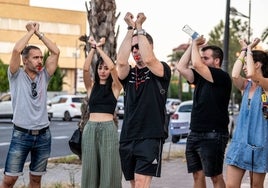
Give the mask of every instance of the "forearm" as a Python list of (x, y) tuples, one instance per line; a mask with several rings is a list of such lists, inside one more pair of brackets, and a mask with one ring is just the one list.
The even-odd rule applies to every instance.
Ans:
[(241, 71), (245, 60), (244, 59), (246, 52), (247, 51), (241, 51), (240, 55), (239, 55), (234, 64), (232, 71), (232, 78), (234, 79), (238, 79), (236, 78), (240, 77)]
[(151, 66), (157, 59), (154, 54), (152, 45), (150, 44), (145, 35), (139, 34), (138, 36), (139, 50), (141, 57), (143, 61), (147, 66)]
[(91, 47), (91, 50), (90, 50), (88, 55), (86, 59), (85, 58), (85, 62), (83, 68), (83, 78), (85, 87), (87, 91), (91, 88), (92, 84), (92, 79), (90, 74), (91, 66), (94, 54), (96, 50), (95, 47)]
[(128, 30), (126, 35), (121, 44), (118, 51), (117, 58), (117, 65), (119, 65), (119, 66), (128, 64), (128, 60), (131, 52), (131, 42), (134, 30)]
[(255, 76), (256, 72), (256, 69), (254, 64), (253, 55), (250, 47), (248, 47), (247, 50), (246, 54), (247, 53), (246, 59), (247, 65), (247, 76), (251, 78)]
[(25, 47), (28, 43), (34, 33), (34, 30), (30, 30), (32, 31), (28, 31), (18, 42), (17, 41), (13, 49), (12, 54), (9, 64), (11, 73), (14, 73), (19, 69), (21, 60), (21, 53)]
[(179, 61), (176, 65), (176, 69), (180, 72), (184, 70), (189, 68), (189, 63), (191, 60), (191, 43), (189, 46), (182, 56)]
[(49, 38), (46, 37), (44, 33), (37, 31), (36, 30), (35, 34), (39, 39), (40, 40), (42, 41), (51, 53), (51, 55), (59, 56), (60, 52), (60, 51), (56, 44), (52, 42)]
[(191, 55), (193, 67), (196, 69), (198, 69), (198, 67), (203, 66), (204, 66), (204, 63), (202, 61), (199, 50), (199, 46), (194, 42), (193, 41)]
[(97, 46), (96, 48), (98, 52), (102, 58), (105, 63), (106, 61), (107, 67), (108, 65), (109, 70), (113, 70), (115, 65), (111, 59), (102, 49), (102, 48)]

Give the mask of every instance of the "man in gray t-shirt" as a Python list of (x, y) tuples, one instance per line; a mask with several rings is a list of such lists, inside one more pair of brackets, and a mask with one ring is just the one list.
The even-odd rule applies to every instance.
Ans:
[[(39, 24), (35, 22), (29, 22), (26, 26), (27, 32), (15, 45), (12, 52), (10, 63), (8, 69), (8, 77), (12, 99), (13, 115), (13, 119), (14, 127), (5, 166), (4, 177), (0, 186), (0, 188), (13, 187), (18, 177), (23, 174), (23, 169), (25, 161), (29, 153), (31, 154), (30, 175), (29, 187), (41, 187), (41, 177), (46, 171), (47, 161), (50, 155), (51, 147), (51, 136), (49, 128), (49, 122), (47, 112), (47, 107), (46, 103), (47, 97), (47, 88), (49, 80), (54, 73), (57, 67), (60, 52), (57, 46), (42, 33), (39, 30)], [(45, 66), (43, 68), (43, 56), (41, 51), (38, 47), (27, 44), (35, 34), (44, 44), (48, 48), (50, 55), (46, 60)], [(20, 67), (21, 59), (23, 63), (23, 68)]]

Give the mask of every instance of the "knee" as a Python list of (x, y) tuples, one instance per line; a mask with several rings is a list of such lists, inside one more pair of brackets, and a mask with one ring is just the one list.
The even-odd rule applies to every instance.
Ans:
[(16, 182), (18, 178), (18, 176), (10, 176), (4, 175), (3, 181), (2, 182), (2, 186), (1, 184), (0, 188), (12, 188)]
[(222, 183), (226, 184), (225, 183), (223, 179), (223, 175), (221, 175), (223, 174), (211, 177), (211, 179), (214, 185), (217, 184), (224, 184)]
[(38, 176), (30, 174), (30, 184), (40, 184), (41, 182), (41, 177), (43, 176)]

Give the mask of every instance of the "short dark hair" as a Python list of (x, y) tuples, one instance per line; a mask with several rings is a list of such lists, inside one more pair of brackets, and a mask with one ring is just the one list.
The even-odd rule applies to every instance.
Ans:
[(34, 49), (39, 50), (41, 49), (36, 46), (30, 45), (28, 46), (27, 46), (22, 50), (21, 54), (23, 58), (24, 58), (28, 57), (30, 50)]
[(262, 64), (261, 69), (263, 76), (263, 77), (268, 78), (268, 54), (266, 52), (259, 50), (253, 50), (252, 53), (252, 55), (254, 63), (259, 62)]
[(223, 54), (224, 56), (222, 49), (220, 47), (213, 45), (208, 45), (210, 46), (206, 46), (201, 49), (202, 53), (203, 52), (210, 49), (211, 51), (212, 49), (213, 53), (212, 55), (214, 59), (217, 58), (221, 59), (220, 60), (220, 66), (222, 65), (223, 59)]
[[(150, 44), (153, 44), (153, 40), (152, 36), (148, 33), (146, 31), (146, 35), (145, 35), (147, 39)], [(132, 38), (139, 35), (137, 33), (136, 34), (135, 32), (132, 37)]]

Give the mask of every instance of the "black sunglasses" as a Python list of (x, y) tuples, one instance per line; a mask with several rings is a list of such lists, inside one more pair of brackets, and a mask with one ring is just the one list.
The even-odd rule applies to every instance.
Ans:
[(131, 45), (131, 50), (132, 52), (134, 48), (138, 49), (139, 51), (139, 46), (140, 45), (136, 44), (132, 46)]
[(32, 82), (31, 85), (32, 92), (32, 96), (35, 97), (37, 96), (37, 90), (36, 92), (37, 84), (34, 82)]

